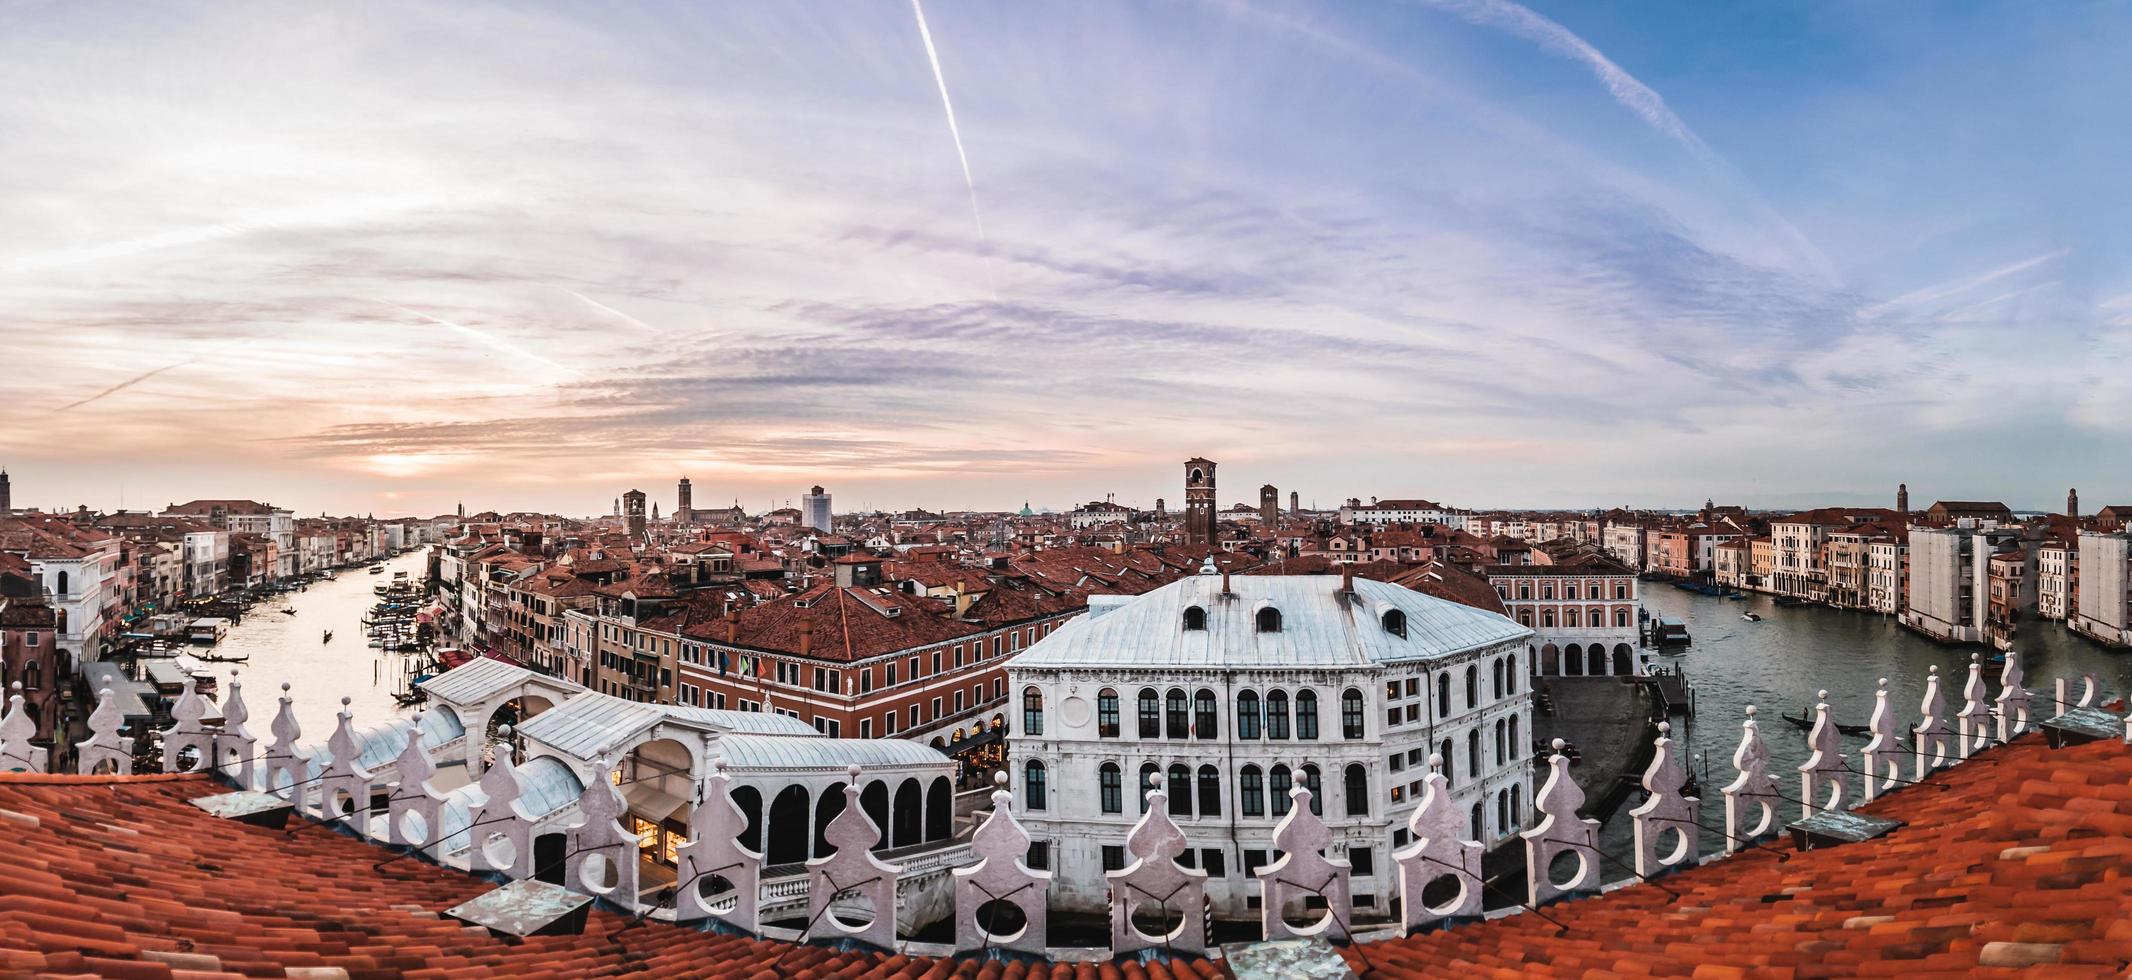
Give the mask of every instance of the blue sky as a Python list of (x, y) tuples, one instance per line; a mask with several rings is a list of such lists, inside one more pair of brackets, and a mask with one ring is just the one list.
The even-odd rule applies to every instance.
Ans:
[[(1237, 501), (1266, 481), (1327, 504), (1347, 495), (1424, 496), (1470, 506), (1691, 505), (1709, 496), (1765, 507), (1880, 500), (1904, 480), (1916, 494), (2053, 506), (2073, 484), (2093, 503), (2132, 496), (2132, 274), (2126, 273), (2132, 17), (2125, 4), (1564, 4), (1434, 0), (1372, 4), (978, 4), (927, 5), (938, 77), (907, 2), (592, 6), (374, 4), (357, 9), (0, 2), (0, 315), (12, 352), (0, 449), (23, 504), (152, 505), (193, 496), (260, 496), (308, 511), (442, 512), (454, 503), (594, 512), (631, 485), (664, 492), (685, 471), (702, 501), (780, 502), (821, 481), (846, 505), (961, 507), (1175, 496), (1179, 459), (1219, 458)], [(967, 182), (940, 93), (943, 78), (969, 168)]]

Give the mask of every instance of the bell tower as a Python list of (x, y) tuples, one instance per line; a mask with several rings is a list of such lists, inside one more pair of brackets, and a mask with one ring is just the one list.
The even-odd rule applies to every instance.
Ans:
[(1214, 538), (1216, 503), (1216, 462), (1196, 457), (1185, 462), (1186, 492), (1186, 510), (1185, 527), (1188, 543), (1212, 546)]
[[(2077, 487), (2068, 491), (2066, 511), (2067, 516), (2077, 519), (2079, 515), (2079, 508)], [(0, 504), (0, 512), (4, 512), (4, 504)], [(4, 478), (4, 474), (0, 474), (0, 478)]]

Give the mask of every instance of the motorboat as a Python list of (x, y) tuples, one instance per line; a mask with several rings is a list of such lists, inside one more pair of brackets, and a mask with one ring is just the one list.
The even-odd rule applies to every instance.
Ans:
[(187, 630), (188, 639), (195, 643), (215, 644), (226, 638), (231, 621), (218, 617), (204, 617), (192, 621)]
[(1743, 613), (1742, 620), (1753, 622), (1759, 622), (1763, 618), (1758, 614), (1750, 611)]

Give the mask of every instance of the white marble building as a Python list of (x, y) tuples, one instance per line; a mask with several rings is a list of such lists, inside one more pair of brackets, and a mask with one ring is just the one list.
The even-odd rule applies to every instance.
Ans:
[(1312, 785), (1336, 853), (1353, 863), (1357, 915), (1386, 914), (1398, 880), (1389, 852), (1408, 843), (1405, 823), (1421, 793), (1431, 752), (1443, 754), (1452, 791), (1477, 840), (1491, 845), (1520, 828), (1532, 801), (1527, 643), (1533, 632), (1508, 618), (1385, 583), (1318, 576), (1220, 576), (1209, 570), (1139, 597), (1096, 597), (1087, 613), (1030, 648), (1008, 665), (1013, 709), (1020, 713), (1009, 746), (1035, 865), (1054, 870), (1053, 906), (1091, 913), (1106, 907), (1105, 873), (1131, 861), (1120, 845), (1142, 809), (1145, 788), (1162, 787), (1190, 846), (1183, 859), (1206, 872), (1214, 914), (1225, 919), (1255, 918), (1259, 891), (1251, 876), (1274, 857), (1271, 836), (1295, 784)]

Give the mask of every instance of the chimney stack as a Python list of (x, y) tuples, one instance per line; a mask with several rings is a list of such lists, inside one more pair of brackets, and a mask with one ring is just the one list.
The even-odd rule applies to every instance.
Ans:
[(802, 619), (799, 625), (799, 637), (800, 641), (799, 656), (806, 657), (811, 655), (813, 636), (813, 625), (811, 619)]
[(1341, 593), (1347, 595), (1352, 595), (1354, 591), (1352, 563), (1343, 563)]
[(725, 613), (726, 629), (726, 643), (731, 644), (737, 643), (737, 611), (729, 607)]

